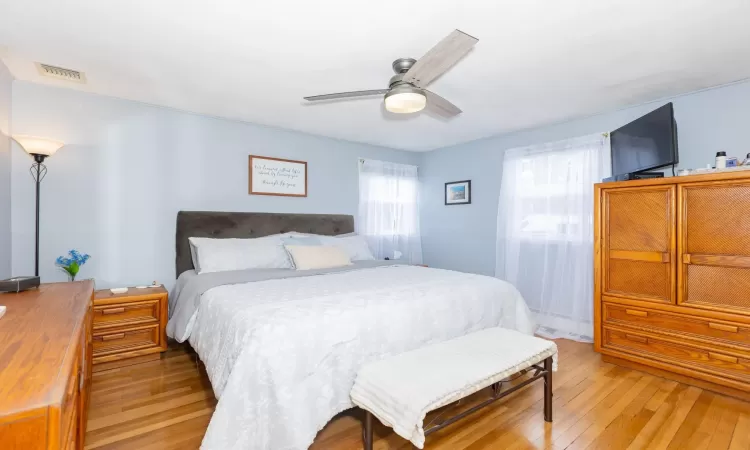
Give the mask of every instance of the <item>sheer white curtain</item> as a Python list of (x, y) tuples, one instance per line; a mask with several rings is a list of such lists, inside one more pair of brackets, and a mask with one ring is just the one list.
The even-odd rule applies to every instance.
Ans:
[(609, 139), (606, 135), (598, 134), (568, 140), (509, 150), (504, 155), (497, 226), (496, 276), (515, 284), (536, 316), (540, 328), (538, 333), (552, 337), (566, 337), (590, 342), (593, 331), (593, 185), (609, 175), (610, 159)]
[(375, 160), (361, 160), (359, 164), (359, 210), (358, 233), (366, 238), (376, 259), (392, 259), (403, 260), (413, 264), (422, 263), (422, 253), (419, 220), (419, 186), (417, 166), (407, 165)]

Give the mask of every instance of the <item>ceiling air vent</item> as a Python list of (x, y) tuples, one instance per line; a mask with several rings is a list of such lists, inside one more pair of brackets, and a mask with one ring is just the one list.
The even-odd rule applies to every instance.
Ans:
[(55, 78), (63, 80), (81, 83), (86, 83), (86, 78), (84, 73), (77, 71), (60, 67), (39, 63), (35, 63), (40, 74), (43, 76)]

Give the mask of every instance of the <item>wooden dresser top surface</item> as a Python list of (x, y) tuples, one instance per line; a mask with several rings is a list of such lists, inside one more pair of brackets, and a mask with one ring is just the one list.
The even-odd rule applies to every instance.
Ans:
[(93, 281), (80, 281), (79, 282), (42, 284), (39, 288), (19, 293), (0, 293), (0, 304), (7, 307), (6, 313), (0, 320), (0, 418), (25, 410), (30, 410), (59, 402), (64, 395), (67, 372), (64, 367), (73, 363), (75, 355), (72, 354), (80, 337), (80, 329), (93, 295)]
[(625, 188), (632, 187), (651, 186), (670, 185), (697, 182), (707, 182), (730, 181), (736, 180), (745, 181), (750, 178), (750, 170), (742, 170), (738, 171), (718, 172), (713, 173), (686, 175), (687, 176), (669, 176), (661, 178), (599, 183), (594, 186), (602, 189)]

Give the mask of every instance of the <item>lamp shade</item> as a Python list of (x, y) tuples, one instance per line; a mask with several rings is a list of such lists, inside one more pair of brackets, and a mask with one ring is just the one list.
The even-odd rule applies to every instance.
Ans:
[(401, 114), (418, 112), (425, 108), (426, 104), (426, 98), (423, 92), (419, 89), (406, 85), (402, 85), (391, 89), (385, 96), (385, 107), (389, 112)]
[(54, 155), (65, 143), (40, 137), (22, 135), (15, 135), (12, 137), (28, 154), (35, 155), (42, 155), (48, 157)]

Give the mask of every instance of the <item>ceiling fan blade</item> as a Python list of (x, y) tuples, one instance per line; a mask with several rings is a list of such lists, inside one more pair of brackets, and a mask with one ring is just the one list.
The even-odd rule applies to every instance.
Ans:
[(431, 108), (436, 108), (441, 115), (448, 116), (454, 116), (462, 113), (462, 110), (444, 98), (428, 90), (424, 90), (425, 95), (427, 100), (427, 106)]
[(414, 84), (419, 87), (424, 87), (449, 69), (475, 45), (479, 40), (459, 30), (455, 30), (432, 48), (409, 69), (403, 77), (403, 81)]
[(320, 95), (314, 96), (304, 97), (305, 100), (310, 101), (315, 101), (328, 100), (348, 98), (360, 97), (365, 96), (383, 94), (387, 93), (390, 89), (379, 89), (375, 90), (357, 91)]

